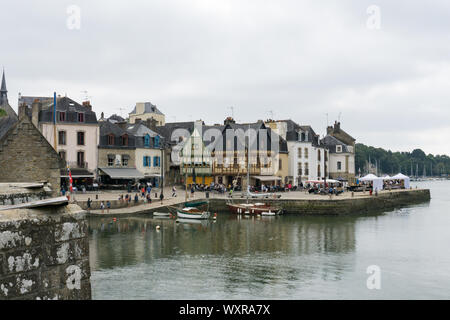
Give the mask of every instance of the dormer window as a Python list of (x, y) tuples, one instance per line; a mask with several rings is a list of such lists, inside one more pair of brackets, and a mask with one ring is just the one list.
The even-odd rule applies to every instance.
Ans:
[(113, 134), (109, 134), (108, 137), (108, 145), (112, 146), (113, 144), (114, 146), (114, 136)]
[(301, 132), (300, 139), (301, 137), (300, 141), (305, 141), (306, 136), (304, 132)]
[(159, 136), (155, 136), (154, 139), (154, 146), (155, 148), (159, 148), (160, 140)]
[(64, 112), (59, 112), (59, 121), (64, 122), (66, 118), (66, 113)]
[(145, 147), (149, 147), (150, 145), (150, 136), (147, 134), (144, 138), (144, 145)]
[(342, 146), (341, 145), (337, 145), (336, 148), (336, 152), (342, 152)]
[(126, 135), (124, 135), (120, 138), (122, 138), (122, 145), (124, 146), (128, 146), (128, 135), (124, 134)]
[(78, 113), (78, 122), (84, 122), (84, 113)]

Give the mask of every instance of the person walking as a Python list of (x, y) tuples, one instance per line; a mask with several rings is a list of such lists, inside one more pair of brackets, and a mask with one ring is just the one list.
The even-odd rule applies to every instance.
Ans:
[(104, 207), (105, 207), (103, 202), (102, 200), (100, 204), (101, 212), (104, 213)]
[(106, 204), (107, 208), (107, 212), (108, 214), (111, 207), (111, 202), (108, 200)]
[(87, 209), (88, 213), (90, 213), (91, 205), (92, 200), (89, 198), (87, 200)]
[(160, 196), (161, 204), (163, 204), (163, 200), (164, 196), (162, 192), (161, 191)]
[[(137, 204), (139, 200), (138, 194), (136, 192), (134, 199), (135, 204)], [(146, 192), (143, 192), (143, 196), (145, 193)]]
[(172, 197), (176, 197), (177, 196), (176, 193), (176, 188), (174, 185), (172, 188)]

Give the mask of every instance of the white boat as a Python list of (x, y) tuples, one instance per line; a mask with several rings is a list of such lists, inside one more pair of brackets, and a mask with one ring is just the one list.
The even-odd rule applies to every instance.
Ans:
[(177, 217), (179, 218), (192, 219), (208, 219), (210, 216), (210, 212), (206, 211), (199, 210), (198, 208), (192, 207), (186, 207), (181, 210), (177, 210)]
[(267, 211), (269, 212), (265, 211), (267, 212), (262, 212), (261, 215), (264, 216), (274, 216), (278, 213), (271, 211)]
[(153, 212), (153, 216), (170, 216), (171, 214), (172, 213), (166, 212)]

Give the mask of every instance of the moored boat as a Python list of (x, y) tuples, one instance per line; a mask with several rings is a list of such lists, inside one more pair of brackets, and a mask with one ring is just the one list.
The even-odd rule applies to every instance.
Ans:
[(178, 218), (191, 219), (208, 219), (210, 216), (210, 212), (201, 210), (197, 208), (193, 207), (186, 207), (180, 210), (177, 210), (177, 216)]
[(278, 214), (282, 211), (280, 209), (265, 203), (242, 203), (236, 204), (232, 203), (228, 203), (227, 205), (231, 213), (240, 214), (261, 214), (265, 212), (271, 212), (275, 214)]

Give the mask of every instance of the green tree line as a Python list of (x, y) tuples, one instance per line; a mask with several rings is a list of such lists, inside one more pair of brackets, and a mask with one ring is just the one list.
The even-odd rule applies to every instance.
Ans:
[[(415, 149), (411, 152), (394, 152), (381, 148), (377, 148), (359, 143), (357, 143), (355, 149), (355, 167), (357, 175), (359, 172), (363, 175), (369, 172), (369, 167), (376, 168), (377, 166), (379, 175), (386, 174), (392, 175), (400, 172), (406, 175), (413, 176), (424, 176), (435, 176), (448, 175), (450, 172), (450, 157), (446, 155), (434, 155), (430, 154), (426, 155), (424, 151), (420, 149)], [(370, 159), (371, 166), (368, 164)]]

